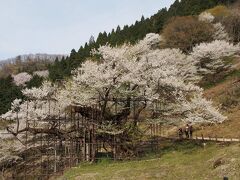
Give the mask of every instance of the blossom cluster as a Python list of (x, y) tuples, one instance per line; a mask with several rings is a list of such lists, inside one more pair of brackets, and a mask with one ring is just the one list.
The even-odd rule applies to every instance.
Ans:
[(13, 75), (14, 83), (18, 86), (25, 86), (27, 82), (28, 82), (32, 79), (32, 75), (29, 74), (25, 72), (23, 72), (16, 75)]
[(207, 12), (204, 12), (199, 15), (199, 21), (201, 21), (213, 24), (214, 30), (215, 28), (214, 39), (217, 40), (230, 40), (230, 38), (228, 34), (225, 30), (225, 27), (221, 24), (223, 23), (218, 22), (214, 22), (215, 18), (211, 13)]

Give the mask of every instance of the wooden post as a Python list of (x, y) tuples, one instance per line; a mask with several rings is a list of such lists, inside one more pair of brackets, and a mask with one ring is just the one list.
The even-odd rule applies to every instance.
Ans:
[(153, 130), (153, 136), (155, 136), (155, 124), (154, 122), (152, 126)]
[(155, 136), (157, 136), (158, 131), (157, 130), (158, 126), (157, 128), (157, 123), (155, 123)]
[(160, 124), (160, 136), (162, 136), (162, 124)]
[(151, 137), (153, 136), (152, 133), (152, 122), (150, 125)]
[(86, 157), (86, 161), (89, 161), (89, 143), (86, 143), (85, 147), (86, 145), (86, 153), (85, 151)]
[(92, 161), (92, 144), (93, 146), (92, 141), (92, 125), (90, 125), (89, 136), (89, 161)]
[(58, 172), (57, 171), (57, 140), (55, 136), (54, 141), (54, 173)]
[(97, 143), (96, 145), (95, 131), (95, 126), (93, 123), (92, 136), (92, 161), (95, 161), (96, 151)]
[(83, 146), (83, 160), (86, 161), (86, 130), (84, 126), (84, 133)]
[(114, 162), (116, 159), (116, 138), (114, 133), (114, 139), (113, 152)]
[(87, 161), (91, 161), (91, 129), (91, 125), (88, 125), (89, 128), (90, 126), (90, 129), (88, 131), (88, 142), (87, 145), (88, 143), (87, 154)]

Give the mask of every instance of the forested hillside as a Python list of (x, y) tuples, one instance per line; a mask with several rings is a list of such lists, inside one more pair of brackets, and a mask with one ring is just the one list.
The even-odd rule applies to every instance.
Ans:
[(67, 55), (47, 54), (27, 54), (25, 55), (21, 55), (11, 58), (9, 58), (5, 60), (0, 60), (0, 78), (3, 78), (13, 74), (15, 75), (19, 73), (24, 72), (33, 73), (34, 71), (38, 71), (47, 70), (50, 64), (52, 64), (56, 59), (56, 58), (60, 59), (63, 57), (67, 57)]
[(107, 43), (113, 46), (120, 45), (124, 43), (130, 43), (134, 44), (139, 40), (144, 38), (146, 34), (151, 33), (160, 33), (162, 30), (166, 22), (172, 17), (177, 16), (196, 15), (205, 10), (213, 7), (219, 4), (229, 5), (237, 0), (180, 0), (182, 1), (176, 0), (174, 4), (173, 3), (169, 9), (165, 8), (160, 10), (154, 15), (149, 18), (145, 18), (143, 17), (130, 26), (127, 25), (122, 28), (119, 26), (115, 29), (108, 33), (106, 32), (100, 32), (95, 42), (94, 37), (90, 38), (89, 42), (87, 42), (77, 50), (73, 49), (69, 57), (61, 59), (57, 59), (55, 63), (49, 68), (50, 75), (50, 79), (54, 81), (58, 79), (62, 79), (71, 75), (71, 71), (82, 63), (86, 58), (90, 56), (90, 52), (92, 48), (96, 48)]

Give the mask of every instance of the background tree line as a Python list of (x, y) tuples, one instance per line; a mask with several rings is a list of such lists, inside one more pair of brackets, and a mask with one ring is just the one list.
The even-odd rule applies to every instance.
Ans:
[(102, 45), (108, 43), (113, 46), (120, 45), (124, 43), (129, 43), (134, 44), (139, 40), (144, 38), (146, 34), (151, 33), (158, 33), (162, 31), (164, 26), (169, 19), (175, 16), (179, 16), (196, 15), (205, 10), (213, 7), (219, 4), (229, 5), (235, 2), (237, 0), (180, 0), (182, 1), (176, 0), (170, 7), (169, 9), (165, 8), (161, 9), (154, 15), (149, 18), (145, 18), (142, 16), (141, 20), (136, 22), (130, 26), (126, 25), (122, 28), (119, 25), (116, 29), (112, 29), (111, 33), (104, 32), (100, 32), (97, 37), (96, 42), (92, 36), (87, 44), (86, 42), (85, 45), (80, 47), (77, 52), (74, 48), (71, 52), (69, 57), (60, 59), (56, 59), (55, 63), (49, 67), (50, 79), (54, 81), (58, 79), (63, 79), (71, 75), (71, 71), (80, 65), (86, 58), (90, 57), (90, 52), (92, 48), (97, 48)]

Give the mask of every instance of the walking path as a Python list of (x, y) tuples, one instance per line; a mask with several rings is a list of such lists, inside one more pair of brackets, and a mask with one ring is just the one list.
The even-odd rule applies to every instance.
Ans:
[(220, 138), (214, 137), (216, 138), (206, 137), (196, 137), (192, 139), (200, 140), (209, 141), (224, 142), (240, 142), (240, 139), (234, 138)]
[[(167, 132), (164, 132), (164, 130), (162, 126), (158, 124), (150, 124), (150, 125), (146, 130), (146, 134), (148, 134), (152, 136), (157, 136), (162, 138), (166, 138), (171, 140), (177, 140), (180, 138), (177, 136), (169, 136)], [(194, 137), (190, 140), (200, 140), (207, 141), (224, 142), (240, 142), (240, 137), (238, 138), (232, 138), (216, 137), (208, 137), (210, 136), (205, 137), (204, 135), (198, 136), (196, 133), (196, 136), (192, 136)], [(187, 138), (183, 138), (183, 140), (188, 140)]]
[[(208, 141), (223, 142), (240, 142), (240, 139), (236, 138), (223, 138), (213, 137), (215, 138), (209, 137), (194, 137), (190, 139), (184, 138), (181, 140), (199, 140)], [(174, 137), (160, 136), (163, 138), (175, 140), (177, 140), (180, 138), (178, 137)]]

